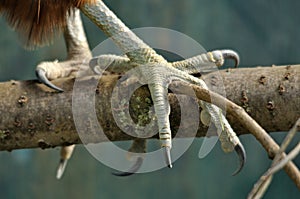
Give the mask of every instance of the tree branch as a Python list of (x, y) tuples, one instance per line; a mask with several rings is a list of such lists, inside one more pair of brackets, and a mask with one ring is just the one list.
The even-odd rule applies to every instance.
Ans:
[[(65, 78), (54, 81), (55, 84), (63, 88), (66, 91), (62, 93), (57, 93), (34, 81), (13, 81), (0, 83), (0, 108), (2, 112), (0, 116), (0, 150), (9, 150), (24, 148), (32, 148), (37, 147), (46, 148), (75, 143), (81, 143), (73, 123), (72, 105), (72, 89), (74, 82), (74, 78)], [(250, 116), (255, 120), (268, 132), (281, 131), (286, 131), (290, 129), (299, 116), (300, 105), (299, 100), (300, 93), (299, 88), (299, 77), (300, 70), (299, 66), (283, 66), (281, 67), (270, 67), (237, 69), (233, 69), (220, 71), (220, 74), (223, 79), (227, 96), (231, 100), (237, 104), (243, 106)], [(123, 133), (117, 126), (111, 113), (111, 106), (110, 101), (111, 93), (119, 77), (116, 75), (104, 76), (99, 82), (96, 92), (96, 110), (98, 119), (107, 137), (113, 141), (128, 140), (133, 138)], [(170, 94), (169, 98), (172, 109), (170, 118), (172, 118), (171, 125), (174, 133), (180, 123), (180, 108), (174, 95)], [(137, 100), (133, 97), (131, 100), (131, 110), (138, 106), (146, 109), (150, 105), (144, 100)], [(108, 139), (104, 135), (94, 135), (87, 130), (87, 137), (93, 142), (100, 142)], [(140, 99), (150, 99), (150, 95), (147, 88), (138, 89), (135, 94)], [(246, 134), (250, 132), (239, 124), (235, 122), (231, 122), (235, 131), (239, 134)], [(196, 137), (205, 136), (206, 127), (199, 123), (199, 129)], [(96, 78), (94, 77), (86, 77), (83, 81), (86, 86), (86, 90), (90, 89), (89, 82)], [(216, 78), (216, 74), (212, 73), (206, 76), (206, 80)], [(189, 134), (189, 126), (185, 126), (186, 132), (185, 137), (194, 136)], [(231, 113), (228, 117), (230, 121), (235, 121), (234, 117)], [(133, 111), (133, 118), (137, 118)], [(88, 117), (87, 120), (82, 122), (88, 123)], [(275, 149), (269, 149), (271, 152)]]
[[(225, 98), (194, 85), (191, 86), (199, 99), (210, 101), (210, 97), (214, 98), (214, 103), (220, 105), (225, 102), (233, 128), (240, 134), (245, 134), (249, 131), (261, 142), (271, 158), (278, 152), (279, 147), (265, 131), (285, 131), (289, 129), (299, 116), (300, 105), (299, 100), (299, 79), (300, 73), (299, 66), (283, 66), (277, 67), (252, 68), (220, 71), (221, 77), (215, 73), (210, 73), (204, 77), (206, 81), (220, 82), (215, 78), (222, 77), (228, 98), (240, 105), (256, 120), (254, 120), (241, 108)], [(37, 147), (46, 148), (76, 143), (80, 143), (73, 121), (72, 104), (72, 89), (74, 82), (74, 78), (58, 79), (55, 84), (63, 88), (67, 92), (61, 93), (56, 93), (35, 81), (12, 81), (0, 84), (0, 107), (3, 112), (0, 117), (0, 150), (8, 150)], [(107, 137), (112, 141), (128, 140), (133, 138), (123, 133), (115, 123), (111, 111), (111, 93), (120, 76), (112, 75), (110, 76), (103, 76), (94, 92), (96, 96), (95, 107), (98, 120), (105, 134), (97, 134), (90, 129), (95, 129), (90, 122), (89, 116), (79, 122), (86, 127), (85, 142), (96, 142), (107, 141)], [(138, 110), (148, 110), (150, 105), (150, 95), (148, 89), (145, 87), (136, 91), (131, 99), (130, 108), (133, 120), (140, 118), (136, 112), (148, 115), (147, 111)], [(172, 131), (176, 132), (180, 123), (180, 108), (174, 95), (170, 94), (169, 99), (172, 111), (170, 116)], [(300, 187), (300, 178), (299, 169), (290, 161), (285, 167), (286, 171), (298, 187)], [(78, 97), (82, 99), (86, 98), (87, 92), (91, 87), (91, 82), (98, 81), (96, 77), (90, 76), (81, 80), (82, 91)], [(197, 137), (205, 136), (206, 128), (200, 124)], [(184, 126), (185, 137), (194, 136), (189, 134), (189, 125)], [(83, 113), (87, 110), (83, 106), (78, 109)], [(184, 86), (184, 82), (179, 85)], [(237, 124), (236, 119), (241, 125)]]
[(273, 160), (271, 167), (265, 172), (255, 184), (253, 188), (250, 193), (249, 193), (247, 198), (262, 198), (262, 197), (268, 188), (273, 178), (273, 175), (278, 171), (284, 167), (287, 163), (293, 159), (299, 154), (300, 148), (300, 141), (296, 146), (289, 154), (284, 157), (282, 157), (283, 154), (289, 144), (293, 138), (300, 127), (300, 118), (299, 118), (293, 127), (289, 132), (282, 143), (274, 159)]
[[(238, 122), (251, 132), (256, 138), (260, 142), (267, 152), (270, 158), (273, 159), (278, 152), (280, 152), (280, 148), (278, 145), (266, 131), (254, 120), (239, 106), (217, 94), (204, 89), (198, 86), (191, 85), (198, 99), (201, 99), (208, 102), (211, 102), (210, 98), (214, 99), (213, 103), (220, 107), (225, 103), (226, 108), (228, 113), (234, 117), (236, 122)], [(300, 189), (300, 173), (298, 169), (292, 162), (288, 162), (284, 168), (286, 172), (295, 183)], [(184, 92), (189, 89), (185, 89), (181, 82), (179, 85), (180, 89), (174, 88), (174, 85), (172, 89), (183, 94), (187, 94)], [(271, 110), (267, 103), (266, 109), (273, 111), (275, 108), (275, 103), (280, 100), (278, 98), (277, 100), (276, 95), (272, 97), (273, 106)], [(295, 97), (296, 101), (294, 102), (299, 103), (299, 98), (297, 94), (299, 91), (294, 90), (296, 95)], [(298, 80), (297, 77), (299, 77), (299, 73), (296, 72), (295, 75), (297, 74), (295, 84)], [(283, 157), (287, 156), (283, 151), (282, 156)], [(299, 82), (295, 86), (299, 89)], [(295, 121), (299, 118), (299, 113), (295, 119)], [(299, 109), (295, 109), (297, 114)], [(252, 79), (249, 80), (252, 81)]]

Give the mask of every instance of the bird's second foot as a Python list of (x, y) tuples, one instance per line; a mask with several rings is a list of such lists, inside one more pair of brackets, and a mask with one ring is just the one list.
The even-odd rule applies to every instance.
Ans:
[(51, 81), (59, 78), (70, 77), (75, 77), (79, 70), (80, 71), (85, 71), (82, 69), (84, 69), (88, 70), (88, 66), (83, 62), (85, 61), (75, 60), (71, 60), (60, 62), (56, 60), (52, 62), (41, 62), (36, 68), (36, 75), (39, 81), (49, 87), (59, 92), (63, 92), (63, 89), (53, 84)]

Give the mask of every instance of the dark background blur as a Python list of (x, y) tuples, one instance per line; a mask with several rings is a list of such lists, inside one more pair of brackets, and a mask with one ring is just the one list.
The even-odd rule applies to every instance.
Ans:
[[(70, 161), (62, 180), (58, 181), (54, 177), (59, 158), (59, 148), (47, 150), (32, 149), (9, 152), (0, 152), (0, 198), (129, 198), (245, 198), (255, 182), (270, 164), (266, 153), (252, 136), (247, 135), (240, 137), (247, 151), (248, 160), (245, 167), (239, 175), (232, 177), (231, 174), (237, 166), (237, 160), (235, 154), (224, 154), (218, 144), (206, 158), (200, 160), (197, 154), (203, 139), (196, 139), (189, 150), (175, 163), (172, 169), (163, 169), (152, 173), (140, 174), (125, 178), (116, 177), (111, 175), (111, 169), (103, 165), (96, 160), (81, 146), (76, 148), (73, 157)], [(234, 0), (228, 1), (216, 0), (111, 0), (107, 3), (130, 28), (147, 27), (163, 27), (179, 31), (189, 36), (197, 41), (207, 49), (230, 48), (237, 50), (241, 57), (241, 67), (252, 67), (260, 65), (300, 64), (300, 27), (300, 1), (294, 0), (282, 1), (278, 0), (266, 1), (256, 0), (248, 1)], [(0, 81), (35, 79), (34, 70), (36, 65), (42, 61), (58, 59), (63, 60), (66, 56), (64, 42), (61, 37), (55, 40), (52, 46), (40, 48), (34, 51), (27, 51), (23, 49), (17, 34), (7, 26), (6, 22), (1, 17), (0, 22)], [(267, 192), (265, 198), (300, 198), (300, 192), (285, 173), (281, 171), (275, 177), (270, 188)], [(106, 38), (103, 33), (84, 17), (85, 26), (90, 46), (94, 47)], [(283, 138), (284, 133), (271, 134), (280, 142)], [(300, 157), (294, 161), (300, 166)]]

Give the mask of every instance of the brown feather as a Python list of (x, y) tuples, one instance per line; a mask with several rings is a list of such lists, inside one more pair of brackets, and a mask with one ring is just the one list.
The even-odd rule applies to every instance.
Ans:
[(96, 0), (0, 0), (0, 13), (2, 13), (7, 20), (9, 25), (18, 32), (25, 41), (25, 46), (28, 47), (40, 46), (42, 45), (51, 43), (54, 37), (63, 30), (66, 25), (66, 21), (67, 13), (71, 12), (72, 8), (81, 6), (86, 3), (94, 3)]

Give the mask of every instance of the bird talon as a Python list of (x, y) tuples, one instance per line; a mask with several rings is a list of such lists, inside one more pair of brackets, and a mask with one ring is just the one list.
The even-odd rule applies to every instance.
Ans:
[(101, 71), (99, 71), (98, 62), (98, 57), (95, 57), (91, 59), (89, 63), (89, 66), (93, 72), (97, 74), (101, 74)]
[(61, 179), (62, 176), (66, 167), (68, 160), (61, 159), (57, 170), (56, 177), (57, 179)]
[(39, 81), (44, 84), (50, 88), (51, 88), (59, 92), (64, 92), (64, 90), (56, 86), (49, 81), (46, 76), (46, 72), (42, 69), (36, 69), (36, 75)]
[(56, 177), (58, 179), (60, 179), (62, 176), (66, 167), (68, 161), (71, 157), (75, 147), (75, 145), (71, 145), (67, 146), (64, 146), (61, 148), (60, 155), (61, 156), (59, 165), (57, 170)]
[(129, 167), (129, 170), (125, 172), (112, 172), (113, 175), (118, 176), (124, 177), (125, 176), (129, 176), (135, 174), (140, 168), (143, 162), (143, 157), (137, 157), (137, 160), (136, 161), (130, 169)]
[(242, 169), (246, 161), (246, 155), (245, 150), (242, 144), (238, 143), (240, 144), (237, 144), (234, 148), (234, 149), (238, 155), (239, 159), (239, 162), (240, 164), (238, 168), (232, 175), (234, 176), (238, 174)]
[(240, 61), (239, 55), (234, 51), (232, 50), (221, 50), (222, 56), (223, 54), (223, 59), (231, 59), (235, 61), (235, 67), (237, 67), (239, 65)]
[(168, 146), (164, 147), (165, 151), (165, 157), (166, 163), (169, 168), (172, 168), (172, 163), (171, 158), (170, 147), (166, 147)]

